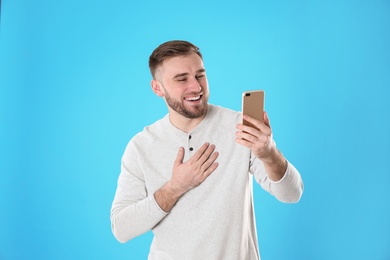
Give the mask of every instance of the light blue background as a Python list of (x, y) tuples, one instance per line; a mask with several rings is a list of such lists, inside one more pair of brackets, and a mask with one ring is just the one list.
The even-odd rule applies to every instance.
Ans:
[(211, 90), (210, 102), (237, 110), (241, 107), (240, 97), (243, 90), (262, 89), (266, 90), (266, 104), (277, 144), (288, 159), (300, 170), (305, 182), (305, 192), (299, 204), (293, 205), (282, 204), (256, 186), (255, 197), (259, 242), (263, 259), (390, 259), (390, 115), (390, 0), (356, 1), (249, 1), (150, 1), (15, 1), (3, 0), (1, 12), (0, 75), (0, 156), (0, 259), (146, 259), (152, 234), (148, 233), (125, 244), (118, 243), (111, 234), (109, 215), (120, 167), (120, 158), (129, 139), (146, 125), (153, 123), (167, 112), (164, 102), (153, 94), (149, 86), (150, 77), (147, 64), (150, 53), (162, 42), (174, 39), (186, 39), (198, 45), (203, 53)]

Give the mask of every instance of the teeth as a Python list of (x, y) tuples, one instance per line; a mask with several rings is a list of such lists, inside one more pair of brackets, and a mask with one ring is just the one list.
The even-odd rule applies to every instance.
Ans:
[(196, 96), (198, 97), (190, 97), (186, 98), (186, 100), (193, 101), (199, 100), (200, 98), (200, 96)]

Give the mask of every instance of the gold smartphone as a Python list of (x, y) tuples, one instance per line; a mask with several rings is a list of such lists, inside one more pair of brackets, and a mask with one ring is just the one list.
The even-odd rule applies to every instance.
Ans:
[[(242, 94), (242, 109), (243, 115), (247, 115), (262, 122), (265, 120), (263, 120), (264, 108), (264, 91), (260, 90), (256, 90), (252, 91), (247, 91)], [(252, 126), (250, 127), (258, 128), (254, 126), (254, 125), (243, 119), (243, 125)]]

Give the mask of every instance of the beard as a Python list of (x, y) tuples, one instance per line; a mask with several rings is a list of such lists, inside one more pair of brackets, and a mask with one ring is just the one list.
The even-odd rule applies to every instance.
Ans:
[(201, 103), (195, 106), (192, 106), (188, 108), (185, 105), (182, 100), (176, 100), (170, 96), (168, 92), (165, 89), (165, 98), (168, 105), (170, 107), (175, 111), (181, 115), (187, 118), (192, 118), (192, 119), (201, 117), (205, 115), (207, 111), (208, 103), (208, 95), (205, 95), (205, 91), (203, 94)]

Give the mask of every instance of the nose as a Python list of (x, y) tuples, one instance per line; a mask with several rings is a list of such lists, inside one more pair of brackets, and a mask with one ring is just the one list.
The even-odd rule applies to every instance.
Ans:
[(201, 87), (200, 83), (197, 78), (194, 77), (192, 81), (191, 80), (190, 85), (189, 87), (191, 91), (196, 92), (200, 92), (202, 89), (202, 85)]

